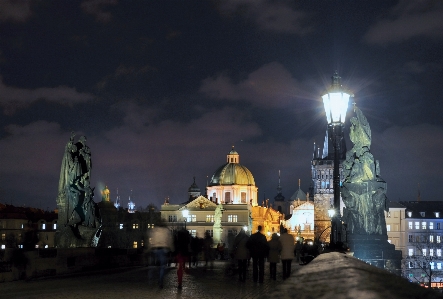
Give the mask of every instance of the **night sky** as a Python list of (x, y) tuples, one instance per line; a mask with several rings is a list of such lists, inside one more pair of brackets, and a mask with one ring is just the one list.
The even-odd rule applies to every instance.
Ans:
[[(0, 203), (54, 209), (64, 148), (72, 131), (85, 136), (92, 153), (92, 186), (96, 187), (95, 200), (100, 201), (100, 191), (107, 184), (115, 201), (117, 187), (125, 207), (130, 195), (138, 208), (152, 203), (160, 207), (166, 196), (175, 205), (187, 200), (187, 191), (194, 178), (202, 191), (215, 170), (223, 164), (232, 146), (239, 152), (241, 163), (253, 173), (259, 192), (259, 203), (264, 198), (273, 199), (277, 192), (279, 169), (284, 197), (289, 198), (297, 189), (300, 178), (302, 191), (308, 192), (314, 141), (322, 146), (327, 122), (320, 96), (330, 84), (334, 71), (339, 71), (343, 85), (354, 93), (356, 104), (366, 116), (372, 131), (372, 155), (380, 161), (381, 175), (388, 184), (388, 199), (395, 201), (423, 200), (442, 200), (443, 179), (441, 154), (443, 146), (443, 1), (394, 1), (384, 0), (362, 1), (268, 1), (262, 0), (184, 1), (148, 1), (94, 0), (76, 1), (0, 0), (0, 188)], [(348, 150), (352, 147), (349, 137), (349, 119), (353, 114), (350, 103), (345, 133)]]

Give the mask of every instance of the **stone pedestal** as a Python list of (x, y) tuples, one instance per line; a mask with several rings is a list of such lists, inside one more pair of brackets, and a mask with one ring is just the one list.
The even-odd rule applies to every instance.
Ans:
[(387, 235), (365, 235), (349, 234), (347, 237), (348, 245), (352, 253), (353, 251), (353, 256), (370, 264), (379, 268), (382, 268), (401, 276), (401, 264), (402, 254), (400, 250), (395, 250), (395, 246), (387, 241)]

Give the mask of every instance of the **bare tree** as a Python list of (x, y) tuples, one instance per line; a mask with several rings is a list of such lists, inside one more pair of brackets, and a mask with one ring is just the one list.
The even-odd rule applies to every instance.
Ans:
[(442, 255), (443, 249), (443, 239), (441, 235), (437, 235), (435, 232), (429, 230), (414, 234), (409, 234), (408, 239), (408, 251), (403, 264), (403, 270), (404, 276), (410, 280), (425, 284), (426, 284), (430, 287), (432, 281), (439, 277), (443, 277), (443, 259)]

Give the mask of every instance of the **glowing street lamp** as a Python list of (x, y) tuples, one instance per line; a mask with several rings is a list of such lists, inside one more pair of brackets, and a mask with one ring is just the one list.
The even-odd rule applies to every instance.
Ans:
[(333, 180), (334, 198), (333, 213), (328, 211), (331, 218), (331, 234), (330, 243), (334, 245), (338, 242), (341, 242), (341, 217), (339, 207), (340, 209), (340, 181), (339, 164), (340, 146), (343, 136), (343, 131), (349, 99), (352, 95), (344, 90), (341, 84), (341, 78), (336, 71), (332, 77), (332, 84), (325, 94), (322, 96), (328, 124), (328, 135), (332, 142), (334, 150), (334, 161)]
[(189, 212), (187, 208), (186, 209), (186, 205), (185, 207), (182, 211), (182, 215), (184, 218), (184, 227), (186, 231), (186, 225), (189, 214)]
[(243, 228), (243, 229), (246, 233), (248, 231), (248, 227), (245, 225)]

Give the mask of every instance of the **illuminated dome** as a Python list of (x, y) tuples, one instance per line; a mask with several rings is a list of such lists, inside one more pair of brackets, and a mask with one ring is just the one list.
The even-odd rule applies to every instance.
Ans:
[(218, 168), (214, 173), (208, 186), (225, 185), (250, 185), (255, 186), (255, 182), (252, 173), (244, 166), (239, 163), (239, 154), (232, 147), (232, 149), (227, 156), (227, 163)]

